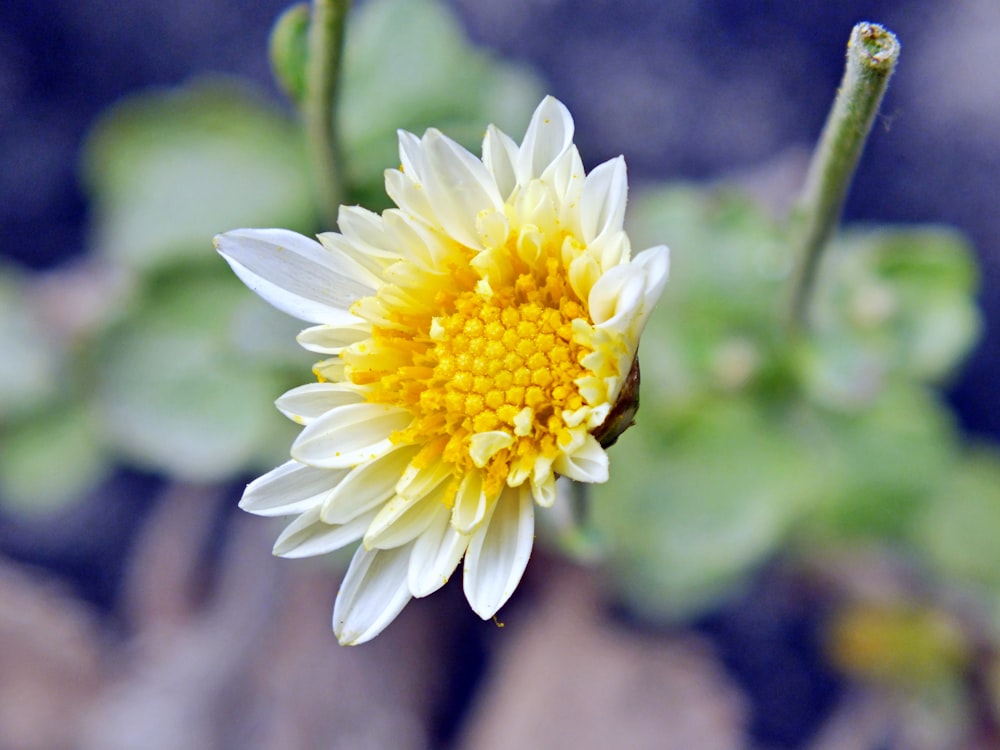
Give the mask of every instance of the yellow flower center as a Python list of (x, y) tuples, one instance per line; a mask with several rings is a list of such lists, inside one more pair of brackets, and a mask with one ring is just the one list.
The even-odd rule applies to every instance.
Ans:
[[(516, 262), (514, 282), (500, 291), (475, 283), (465, 284), (467, 289), (438, 294), (439, 314), (407, 317), (407, 326), (374, 326), (372, 339), (344, 354), (350, 380), (366, 387), (367, 400), (403, 407), (415, 416), (410, 426), (392, 437), (396, 442), (422, 444), (424, 461), (441, 458), (452, 465), (456, 481), (468, 471), (484, 471), (484, 491), (494, 495), (514, 475), (518, 484), (529, 476), (538, 459), (549, 462), (574, 439), (568, 428), (578, 426), (582, 418), (565, 418), (587, 407), (575, 381), (592, 373), (580, 363), (591, 350), (574, 340), (573, 320), (587, 319), (587, 312), (570, 287), (563, 266), (553, 257), (530, 266)], [(403, 309), (391, 318), (403, 320)]]

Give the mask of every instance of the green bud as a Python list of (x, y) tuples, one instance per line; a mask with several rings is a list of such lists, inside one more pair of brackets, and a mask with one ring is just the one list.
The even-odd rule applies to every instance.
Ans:
[(289, 97), (297, 104), (303, 100), (306, 92), (306, 72), (308, 56), (308, 35), (310, 20), (310, 12), (308, 3), (301, 3), (290, 7), (279, 16), (272, 29), (269, 42), (269, 55), (273, 73), (279, 84)]

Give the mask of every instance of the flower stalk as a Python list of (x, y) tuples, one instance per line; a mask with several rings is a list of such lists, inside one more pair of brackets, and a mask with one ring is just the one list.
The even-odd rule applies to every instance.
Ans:
[(320, 209), (320, 214), (327, 226), (335, 226), (339, 206), (342, 201), (342, 176), (340, 167), (337, 124), (335, 114), (343, 48), (345, 24), (351, 0), (313, 0), (311, 18), (308, 30), (304, 96), (300, 105), (307, 139), (311, 154), (312, 174)]
[(799, 330), (806, 324), (807, 310), (820, 255), (839, 222), (848, 190), (876, 115), (899, 56), (900, 44), (892, 32), (877, 24), (863, 22), (853, 28), (848, 45), (844, 76), (812, 160), (803, 190), (792, 218), (791, 233), (794, 263), (789, 320), (791, 330)]

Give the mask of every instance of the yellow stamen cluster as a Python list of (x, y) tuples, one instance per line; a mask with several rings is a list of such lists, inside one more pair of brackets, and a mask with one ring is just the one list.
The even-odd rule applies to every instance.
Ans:
[[(429, 317), (420, 328), (375, 326), (364, 353), (345, 354), (350, 380), (366, 387), (367, 400), (404, 407), (415, 415), (411, 425), (393, 437), (398, 443), (422, 443), (426, 460), (440, 457), (452, 465), (456, 478), (471, 470), (484, 470), (484, 489), (491, 494), (499, 491), (515, 469), (523, 481), (539, 457), (550, 462), (571, 440), (563, 415), (580, 410), (585, 404), (574, 381), (590, 373), (581, 363), (591, 350), (573, 339), (573, 320), (587, 317), (586, 311), (570, 288), (563, 266), (554, 259), (530, 271), (525, 267), (508, 288), (497, 290), (481, 285), (455, 293), (438, 316)], [(365, 363), (395, 359), (395, 368), (364, 368)]]

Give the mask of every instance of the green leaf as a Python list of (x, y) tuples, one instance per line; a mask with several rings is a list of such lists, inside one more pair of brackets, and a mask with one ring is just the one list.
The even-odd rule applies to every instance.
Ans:
[(39, 319), (29, 297), (26, 278), (5, 269), (0, 269), (0, 353), (0, 421), (21, 415), (57, 394), (63, 361), (61, 349)]
[(671, 278), (646, 328), (640, 352), (643, 374), (643, 412), (655, 411), (657, 418), (674, 419), (687, 412), (699, 410), (704, 400), (748, 390), (787, 392), (786, 359), (787, 342), (779, 330), (784, 275), (790, 265), (779, 227), (747, 198), (734, 192), (702, 190), (690, 187), (669, 186), (638, 192), (630, 202), (628, 227), (635, 250), (656, 244), (668, 244), (671, 249)]
[(105, 447), (95, 437), (95, 423), (86, 407), (58, 406), (33, 415), (8, 427), (3, 436), (3, 449), (0, 453), (0, 498), (6, 507), (21, 513), (44, 513), (57, 510), (68, 503), (79, 499), (109, 473), (109, 461)]
[(433, 0), (369, 0), (348, 17), (339, 115), (348, 182), (358, 199), (373, 210), (385, 205), (383, 170), (399, 165), (397, 128), (421, 134), (430, 126), (437, 127), (464, 145), (478, 152), (488, 122), (517, 134), (523, 129), (542, 96), (539, 80), (526, 69), (506, 63), (471, 45), (458, 21), (446, 4)]
[[(979, 338), (980, 320), (974, 297), (978, 280), (973, 253), (959, 233), (939, 227), (883, 228), (850, 231), (841, 236), (824, 257), (814, 308), (814, 346), (839, 350), (840, 354), (821, 353), (819, 358), (867, 360), (868, 365), (855, 382), (858, 391), (872, 390), (866, 381), (875, 370), (880, 380), (895, 374), (925, 382), (939, 382), (952, 373)], [(817, 393), (822, 400), (825, 391), (820, 387)]]
[(295, 347), (294, 334), (299, 324), (247, 295), (241, 284), (222, 269), (218, 273), (193, 276), (182, 272), (159, 280), (141, 302), (141, 307), (104, 341), (99, 364), (98, 400), (104, 436), (121, 454), (143, 466), (164, 471), (184, 480), (205, 481), (228, 479), (240, 472), (276, 462), (286, 455), (295, 431), (272, 405), (275, 398), (289, 386), (287, 371), (293, 369), (301, 375), (308, 372), (309, 358)]
[(689, 616), (717, 602), (719, 598), (735, 590), (752, 571), (775, 552), (816, 492), (801, 445), (784, 431), (776, 416), (747, 401), (731, 399), (708, 404), (696, 420), (676, 428), (648, 419), (649, 415), (640, 411), (638, 422), (611, 450), (611, 480), (594, 488), (593, 514), (595, 527), (608, 540), (616, 588), (629, 606), (642, 615), (659, 619)]
[(140, 94), (113, 108), (96, 126), (84, 149), (84, 176), (95, 206), (95, 228), (92, 243), (101, 255), (130, 268), (144, 271), (182, 260), (216, 263), (212, 242), (213, 235), (241, 226), (303, 228), (312, 227), (315, 220), (301, 135), (294, 122), (236, 81), (204, 81), (178, 89)]
[(929, 391), (919, 386), (895, 383), (878, 400), (856, 413), (804, 409), (799, 412), (798, 433), (816, 459), (814, 479), (822, 490), (819, 502), (808, 516), (808, 537), (837, 541), (849, 538), (898, 538), (952, 470), (956, 456), (956, 437), (951, 416)]
[(935, 493), (922, 514), (913, 521), (911, 537), (930, 561), (947, 576), (969, 585), (977, 585), (988, 591), (994, 600), (995, 614), (1000, 618), (1000, 545), (997, 541), (1000, 530), (1000, 450), (995, 446), (981, 446), (971, 451)]
[(277, 19), (272, 29), (269, 41), (269, 51), (272, 70), (280, 85), (293, 101), (299, 102), (303, 99), (306, 88), (306, 72), (308, 56), (308, 33), (310, 21), (309, 4), (304, 2), (287, 8)]

